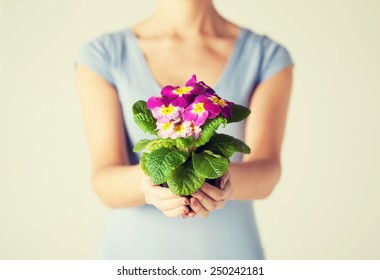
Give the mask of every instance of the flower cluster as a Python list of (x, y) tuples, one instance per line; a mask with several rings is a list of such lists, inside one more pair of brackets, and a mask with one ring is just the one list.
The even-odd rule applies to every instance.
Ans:
[(165, 86), (161, 91), (161, 95), (152, 97), (147, 100), (140, 100), (134, 103), (132, 107), (134, 121), (142, 131), (154, 135), (154, 139), (140, 139), (133, 148), (134, 153), (144, 151), (140, 158), (140, 165), (144, 173), (152, 179), (153, 184), (167, 186), (175, 195), (186, 196), (191, 195), (201, 187), (205, 182), (222, 177), (228, 170), (230, 158), (235, 152), (250, 154), (250, 148), (241, 140), (225, 134), (216, 132), (220, 126), (242, 121), (248, 117), (250, 113), (249, 108), (238, 104), (234, 104), (218, 96), (213, 89), (203, 82), (198, 82), (194, 74), (184, 87), (176, 86)]
[(231, 106), (233, 103), (219, 97), (214, 90), (203, 82), (197, 82), (195, 74), (186, 82), (185, 87), (173, 86), (168, 85), (163, 88), (160, 96), (154, 96), (148, 99), (147, 108), (151, 110), (154, 117), (157, 121), (157, 135), (162, 138), (168, 138), (175, 139), (181, 137), (185, 138), (191, 136), (195, 139), (198, 139), (202, 131), (201, 127), (207, 119), (215, 119), (220, 113), (227, 119), (232, 116)]

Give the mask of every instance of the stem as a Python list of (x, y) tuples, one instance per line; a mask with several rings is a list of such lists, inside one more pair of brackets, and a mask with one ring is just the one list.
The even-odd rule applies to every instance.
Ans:
[(188, 149), (188, 150), (190, 154), (196, 150), (196, 147), (193, 145), (191, 145)]

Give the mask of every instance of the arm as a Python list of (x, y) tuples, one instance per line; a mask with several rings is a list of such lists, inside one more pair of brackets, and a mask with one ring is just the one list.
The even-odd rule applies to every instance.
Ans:
[(189, 199), (172, 194), (168, 189), (153, 185), (150, 180), (142, 171), (139, 165), (130, 165), (127, 154), (127, 146), (126, 142), (122, 116), (117, 93), (114, 87), (103, 78), (85, 66), (79, 64), (77, 68), (77, 90), (81, 105), (90, 151), (92, 166), (92, 186), (105, 205), (112, 208), (119, 208), (134, 207), (146, 204), (153, 205), (162, 211), (166, 216), (171, 217), (181, 216), (189, 212), (188, 203), (189, 205)]
[(118, 97), (115, 88), (104, 79), (90, 69), (78, 63), (76, 72), (77, 88), (77, 92), (79, 96), (90, 152), (92, 167), (92, 186), (105, 205), (115, 208), (124, 207), (132, 207), (141, 205), (145, 203), (143, 194), (140, 188), (140, 182), (144, 175), (138, 165), (131, 166), (128, 161), (124, 130)]
[(253, 95), (250, 105), (252, 113), (246, 122), (245, 141), (252, 149), (251, 154), (244, 157), (243, 162), (231, 164), (230, 173), (234, 189), (234, 193), (231, 199), (258, 199), (267, 197), (272, 191), (279, 180), (281, 173), (281, 163), (280, 158), (287, 114), (290, 97), (292, 81), (292, 67), (290, 66), (281, 71), (258, 86)]
[(252, 113), (246, 121), (245, 141), (252, 149), (251, 154), (244, 157), (243, 161), (239, 163), (232, 163), (229, 168), (229, 173), (226, 177), (225, 187), (221, 190), (206, 183), (190, 200), (193, 210), (202, 217), (207, 217), (210, 211), (222, 208), (227, 199), (242, 200), (248, 200), (264, 198), (270, 194), (280, 178), (281, 172), (281, 165), (280, 158), (282, 142), (284, 133), (292, 82), (292, 67), (290, 66), (260, 84), (256, 89), (250, 104), (250, 108)]

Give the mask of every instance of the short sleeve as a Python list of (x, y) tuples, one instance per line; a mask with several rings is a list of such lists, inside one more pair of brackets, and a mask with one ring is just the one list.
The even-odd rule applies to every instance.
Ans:
[(109, 43), (107, 43), (106, 37), (103, 35), (93, 40), (88, 42), (80, 48), (74, 60), (74, 66), (79, 63), (84, 65), (88, 67), (97, 73), (114, 86), (115, 86), (114, 78), (112, 72), (112, 59), (111, 59)]
[(258, 82), (262, 82), (274, 75), (286, 67), (294, 64), (291, 56), (288, 50), (283, 46), (272, 40), (267, 37), (264, 37), (263, 44), (263, 53)]

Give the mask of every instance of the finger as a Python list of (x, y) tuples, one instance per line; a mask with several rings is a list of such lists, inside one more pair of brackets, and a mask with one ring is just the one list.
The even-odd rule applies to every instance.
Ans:
[(224, 198), (226, 199), (231, 197), (233, 193), (233, 188), (232, 183), (230, 178), (226, 183), (224, 189), (225, 193), (224, 194)]
[(180, 196), (176, 195), (173, 193), (167, 188), (165, 188), (159, 185), (155, 185), (151, 184), (146, 187), (146, 193), (157, 198), (158, 199), (165, 199), (176, 198), (180, 198)]
[(190, 208), (192, 207), (189, 207), (189, 212), (186, 214), (182, 215), (183, 218), (193, 217), (197, 214)]
[(209, 213), (209, 211), (208, 211), (200, 204), (196, 198), (192, 197), (190, 200), (190, 205), (193, 211), (201, 217), (203, 218), (208, 217)]
[(209, 184), (205, 184), (199, 189), (201, 190), (208, 195), (208, 196), (217, 201), (225, 201), (231, 197), (233, 192), (232, 184), (230, 179), (229, 179), (224, 183), (223, 188), (216, 188)]
[(163, 212), (165, 215), (166, 216), (171, 218), (181, 216), (186, 214), (189, 213), (189, 208), (186, 206), (181, 206), (176, 208), (164, 211)]
[(191, 195), (197, 199), (200, 204), (208, 211), (212, 211), (218, 209), (220, 209), (224, 207), (224, 200), (221, 200), (217, 201), (213, 199), (203, 192), (204, 191), (199, 190)]
[(225, 200), (229, 199), (232, 196), (233, 192), (233, 188), (232, 184), (231, 179), (228, 179), (225, 183), (224, 185), (222, 199)]
[(185, 206), (190, 204), (189, 199), (185, 197), (178, 197), (180, 198), (161, 199), (157, 199), (154, 205), (158, 208), (164, 211), (176, 208), (180, 206)]
[(219, 188), (223, 190), (224, 189), (227, 182), (230, 178), (229, 171), (227, 171), (221, 178), (220, 177), (218, 181), (219, 183)]
[(196, 216), (196, 213), (191, 209), (188, 214), (189, 217), (193, 217)]
[(200, 189), (201, 191), (211, 198), (216, 201), (219, 201), (224, 200), (225, 190), (221, 189), (207, 183), (205, 183)]

